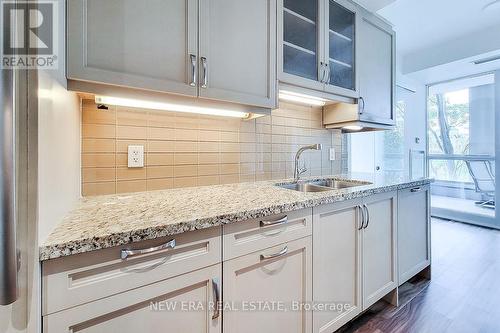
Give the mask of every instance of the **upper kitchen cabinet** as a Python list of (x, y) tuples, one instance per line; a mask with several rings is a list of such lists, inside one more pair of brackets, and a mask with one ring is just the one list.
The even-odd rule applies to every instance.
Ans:
[(360, 121), (389, 125), (394, 125), (395, 122), (393, 106), (394, 102), (395, 78), (395, 36), (391, 26), (381, 20), (373, 15), (367, 14), (360, 20), (359, 29), (359, 60), (358, 64), (359, 76), (359, 105)]
[(277, 103), (276, 96), (276, 0), (200, 0), (200, 66), (199, 71), (200, 85), (199, 96), (207, 98), (230, 101), (235, 101), (245, 104), (267, 107), (275, 107)]
[(169, 92), (192, 96), (197, 96), (197, 79), (195, 69), (197, 64), (198, 8), (197, 0), (150, 0), (146, 2), (131, 0), (69, 0), (67, 4), (67, 77), (72, 80), (85, 81), (164, 92)]
[(314, 89), (322, 90), (324, 86), (324, 81), (326, 77), (322, 54), (323, 46), (320, 42), (321, 28), (323, 21), (320, 15), (318, 0), (280, 0), (280, 5), (278, 9), (278, 35), (282, 42), (279, 51), (278, 59), (280, 80), (291, 84)]
[(267, 108), (276, 106), (276, 0), (258, 0), (249, 2), (244, 0), (151, 0), (144, 2), (133, 0), (70, 0), (67, 6), (67, 78), (73, 82), (85, 82), (190, 96)]
[(356, 12), (357, 7), (348, 1), (332, 0), (328, 0), (328, 6), (327, 17), (328, 33), (325, 35), (326, 41), (325, 55), (327, 71), (327, 84), (324, 86), (326, 91), (336, 94), (351, 97), (357, 97), (356, 90), (357, 86), (355, 69), (356, 65), (355, 57), (356, 53), (356, 21), (358, 16)]
[(281, 82), (296, 86), (349, 97), (358, 97), (355, 67), (357, 7), (349, 1), (339, 0), (282, 0), (278, 9), (278, 35), (281, 41), (278, 54), (278, 64), (279, 78)]

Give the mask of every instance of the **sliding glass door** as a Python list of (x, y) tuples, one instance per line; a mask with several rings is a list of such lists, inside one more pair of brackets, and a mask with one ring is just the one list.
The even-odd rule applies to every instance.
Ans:
[(496, 87), (494, 74), (485, 74), (432, 85), (428, 86), (427, 105), (428, 164), (428, 175), (436, 179), (431, 188), (432, 196), (432, 215), (439, 217), (482, 225), (497, 226), (495, 198), (497, 191), (495, 179), (496, 157), (496, 130), (495, 91)]

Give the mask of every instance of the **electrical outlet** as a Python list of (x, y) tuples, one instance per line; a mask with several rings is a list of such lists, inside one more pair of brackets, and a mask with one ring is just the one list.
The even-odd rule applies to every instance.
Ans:
[(329, 151), (329, 159), (330, 161), (334, 161), (336, 159), (335, 156), (335, 148), (330, 148)]
[(144, 167), (144, 146), (140, 145), (129, 145), (128, 148), (128, 167), (131, 168), (140, 168)]

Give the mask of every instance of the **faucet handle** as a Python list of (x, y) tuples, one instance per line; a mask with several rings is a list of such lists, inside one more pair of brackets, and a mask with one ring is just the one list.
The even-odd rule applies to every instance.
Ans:
[(304, 164), (304, 166), (298, 169), (298, 174), (301, 175), (306, 172), (307, 172), (307, 168), (305, 166)]

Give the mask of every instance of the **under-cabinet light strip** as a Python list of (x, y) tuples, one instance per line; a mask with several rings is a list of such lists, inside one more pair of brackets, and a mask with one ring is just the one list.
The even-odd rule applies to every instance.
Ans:
[(222, 116), (240, 118), (247, 118), (251, 115), (245, 112), (232, 110), (220, 109), (206, 107), (194, 106), (180, 104), (159, 102), (155, 102), (143, 100), (131, 99), (106, 96), (95, 96), (95, 103), (98, 104), (111, 105), (129, 107), (149, 109), (166, 111), (190, 113), (209, 115)]
[(326, 100), (318, 97), (302, 94), (289, 91), (281, 90), (279, 92), (279, 99), (282, 100), (286, 101), (302, 103), (304, 104), (316, 106), (323, 106), (326, 104)]

